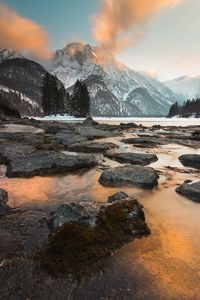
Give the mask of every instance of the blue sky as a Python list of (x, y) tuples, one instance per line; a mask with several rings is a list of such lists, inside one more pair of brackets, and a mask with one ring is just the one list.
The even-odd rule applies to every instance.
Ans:
[(77, 39), (83, 40), (90, 43), (94, 43), (91, 32), (91, 16), (97, 11), (98, 7), (98, 1), (94, 0), (57, 0), (59, 1), (51, 0), (4, 0), (0, 2), (9, 6), (17, 11), (17, 13), (38, 23), (46, 27), (46, 31), (51, 35), (51, 45), (53, 49), (60, 48), (64, 43), (72, 40)]
[[(181, 0), (181, 3), (172, 9), (167, 9), (149, 21), (145, 26), (143, 37), (134, 44), (130, 45), (121, 52), (116, 54), (118, 59), (132, 68), (136, 70), (146, 70), (156, 74), (163, 80), (184, 75), (193, 75), (195, 76), (200, 74), (200, 19), (199, 15), (200, 11), (200, 0)], [(79, 40), (89, 43), (97, 44), (92, 35), (92, 26), (91, 17), (98, 12), (101, 0), (38, 0), (2, 0), (0, 4), (4, 4), (12, 9), (20, 16), (42, 25), (45, 32), (49, 33), (50, 37), (50, 48), (53, 50), (63, 47), (67, 42)], [(7, 40), (5, 35), (2, 36), (0, 27), (0, 47), (13, 47), (5, 44)], [(46, 45), (41, 42), (40, 46)], [(0, 18), (1, 16), (1, 6), (0, 8)], [(7, 26), (12, 26), (12, 24), (7, 24)], [(152, 0), (145, 0), (148, 2)]]

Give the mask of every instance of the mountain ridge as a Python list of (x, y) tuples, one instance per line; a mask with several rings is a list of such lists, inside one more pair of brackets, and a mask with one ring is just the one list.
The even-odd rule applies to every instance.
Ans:
[[(55, 75), (60, 79), (69, 91), (77, 79), (84, 81), (85, 83), (89, 82), (88, 88), (91, 96), (91, 103), (92, 113), (98, 116), (110, 115), (111, 116), (137, 116), (135, 115), (147, 116), (166, 115), (171, 104), (179, 100), (176, 94), (175, 94), (166, 86), (156, 79), (138, 72), (134, 71), (115, 59), (114, 55), (105, 51), (98, 47), (94, 47), (88, 44), (78, 43), (74, 42), (67, 45), (62, 49), (57, 50), (55, 54), (51, 71)], [(103, 78), (103, 85), (96, 83), (92, 84), (90, 75), (98, 76)], [(107, 100), (105, 104), (107, 108), (107, 113), (105, 110), (100, 108), (103, 93)], [(137, 88), (141, 88), (141, 95), (138, 91), (137, 94), (131, 93), (135, 96), (130, 99), (130, 93)], [(145, 91), (149, 94), (148, 98), (151, 102), (147, 107), (145, 98), (144, 100)], [(113, 100), (117, 104), (113, 111)], [(129, 94), (129, 101), (126, 100)], [(90, 81), (86, 79), (90, 77)], [(138, 106), (138, 101), (141, 104)]]

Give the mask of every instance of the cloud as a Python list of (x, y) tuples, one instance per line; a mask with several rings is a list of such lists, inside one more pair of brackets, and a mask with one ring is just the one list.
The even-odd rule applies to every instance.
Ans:
[(5, 5), (0, 4), (0, 48), (10, 48), (22, 53), (25, 53), (31, 56), (37, 57), (43, 59), (49, 59), (51, 56), (51, 51), (49, 48), (49, 37), (42, 26), (33, 21), (19, 15), (12, 9)]
[(106, 48), (111, 51), (118, 51), (127, 46), (129, 43), (134, 42), (139, 38), (143, 36), (144, 32), (144, 25), (154, 16), (164, 10), (169, 8), (173, 8), (184, 0), (101, 0), (101, 6), (100, 10), (93, 18), (93, 33), (94, 37), (102, 47)]

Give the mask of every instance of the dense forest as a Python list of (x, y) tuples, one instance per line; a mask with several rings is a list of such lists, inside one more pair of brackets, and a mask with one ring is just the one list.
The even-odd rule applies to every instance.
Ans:
[(184, 105), (180, 105), (176, 102), (175, 104), (171, 105), (168, 115), (168, 117), (172, 117), (177, 116), (188, 118), (187, 117), (193, 116), (197, 118), (200, 117), (200, 100), (199, 98), (197, 99), (187, 100), (187, 101), (182, 104)]
[(72, 115), (76, 117), (87, 117), (90, 112), (90, 99), (88, 90), (85, 84), (78, 80), (76, 82), (74, 86), (73, 91), (71, 95), (66, 91), (64, 85), (59, 81), (57, 79), (54, 75), (47, 73), (43, 80), (41, 89), (42, 91), (42, 103), (44, 114), (45, 115), (67, 114)]

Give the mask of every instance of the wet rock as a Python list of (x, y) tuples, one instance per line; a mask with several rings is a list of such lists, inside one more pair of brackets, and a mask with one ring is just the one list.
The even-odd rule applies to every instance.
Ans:
[(105, 186), (115, 187), (116, 186), (127, 186), (136, 187), (140, 188), (151, 189), (157, 186), (159, 177), (157, 173), (153, 168), (140, 166), (135, 166), (125, 165), (127, 166), (122, 166), (106, 170), (102, 173), (99, 179), (99, 183)]
[(9, 177), (26, 177), (53, 174), (57, 174), (69, 171), (71, 171), (83, 168), (89, 168), (94, 166), (98, 163), (96, 161), (93, 157), (83, 156), (85, 157), (70, 155), (66, 155), (62, 153), (50, 151), (38, 151), (27, 156), (18, 157), (12, 161), (8, 164), (7, 169), (6, 175)]
[(0, 144), (0, 164), (4, 164), (7, 165), (10, 161), (14, 160), (18, 157), (22, 157), (35, 151), (35, 148), (31, 145), (24, 144), (20, 143), (12, 142), (3, 142), (1, 143)]
[(96, 216), (99, 211), (100, 207), (100, 205), (94, 202), (90, 201), (83, 201), (79, 203), (62, 204), (61, 206), (60, 206), (53, 212), (49, 215), (51, 216), (49, 221), (48, 224), (50, 230), (53, 231), (64, 224), (71, 222), (76, 222), (80, 224), (88, 224), (92, 227), (96, 226)]
[(176, 188), (176, 192), (196, 202), (200, 202), (200, 181), (198, 182), (191, 183), (187, 181), (188, 182), (184, 182), (183, 184)]
[(129, 163), (131, 164), (144, 166), (149, 164), (158, 160), (157, 156), (154, 154), (133, 153), (129, 152), (123, 153), (107, 152), (103, 154), (105, 156), (120, 163)]
[(82, 125), (93, 126), (99, 125), (100, 124), (91, 118), (93, 117), (87, 117), (82, 123)]
[(68, 150), (70, 151), (81, 152), (92, 153), (105, 152), (105, 151), (113, 148), (117, 148), (118, 146), (116, 144), (112, 143), (107, 143), (89, 142), (81, 142), (83, 143), (78, 143), (68, 146)]
[(142, 205), (136, 199), (127, 197), (126, 199), (120, 200), (112, 204), (87, 201), (83, 201), (77, 204), (66, 204), (66, 206), (58, 209), (52, 215), (52, 219), (50, 219), (51, 229), (52, 230), (47, 248), (43, 255), (40, 256), (41, 265), (50, 273), (57, 275), (69, 273), (76, 276), (86, 272), (91, 265), (95, 265), (97, 261), (110, 255), (115, 250), (137, 238), (141, 238), (150, 234), (150, 229), (146, 223)]
[(146, 148), (154, 148), (160, 145), (163, 145), (164, 143), (164, 142), (157, 139), (145, 137), (143, 138), (134, 138), (122, 139), (121, 142), (134, 145), (135, 147)]
[(8, 212), (9, 208), (8, 203), (7, 205), (8, 201), (8, 194), (5, 190), (1, 189), (0, 190), (0, 216), (4, 215)]
[(55, 139), (59, 142), (66, 146), (70, 146), (71, 144), (78, 143), (84, 141), (88, 140), (87, 139), (86, 137), (82, 136), (81, 135), (76, 133), (71, 130), (72, 131), (60, 131), (55, 135)]
[(84, 137), (90, 140), (92, 140), (98, 138), (105, 138), (112, 137), (118, 135), (118, 132), (112, 131), (105, 131), (92, 126), (78, 126), (76, 129), (76, 133), (79, 134)]
[(118, 192), (113, 195), (108, 197), (108, 202), (111, 203), (115, 202), (116, 201), (122, 200), (128, 198), (128, 195), (122, 191)]
[(192, 167), (199, 170), (200, 168), (200, 155), (196, 154), (187, 154), (180, 156), (179, 159), (182, 164), (187, 167)]
[(194, 133), (193, 131), (191, 135), (194, 136), (200, 136), (200, 130), (195, 130)]

